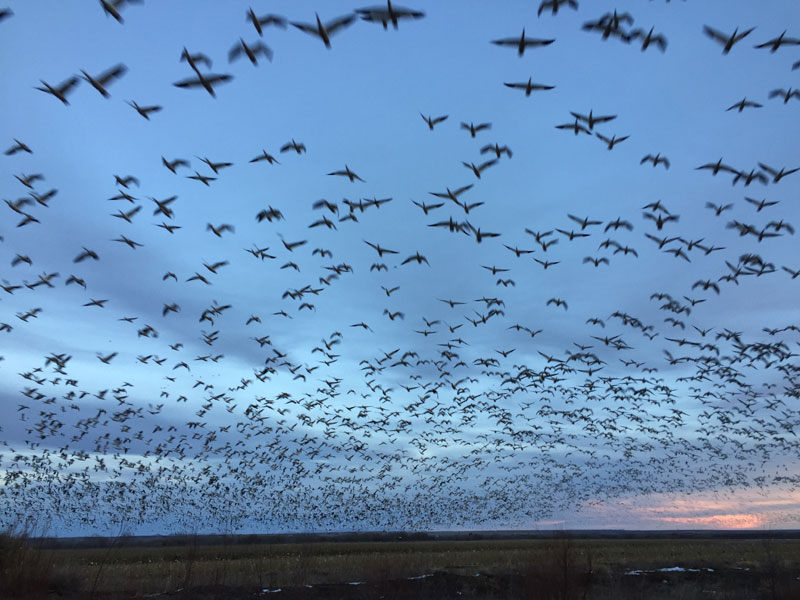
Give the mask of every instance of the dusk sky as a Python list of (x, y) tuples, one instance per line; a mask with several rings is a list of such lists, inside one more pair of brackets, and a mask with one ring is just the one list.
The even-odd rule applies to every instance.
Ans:
[(0, 199), (0, 524), (47, 517), (51, 533), (321, 530), (559, 528), (799, 528), (800, 264), (798, 240), (800, 173), (800, 6), (796, 1), (630, 0), (570, 3), (442, 1), (400, 6), (376, 5), (253, 0), (217, 2), (59, 2), (8, 0), (0, 8)]

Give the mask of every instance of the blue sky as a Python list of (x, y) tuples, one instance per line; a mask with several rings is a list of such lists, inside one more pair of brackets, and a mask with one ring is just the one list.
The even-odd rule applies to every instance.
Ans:
[[(247, 530), (513, 527), (562, 522), (566, 527), (796, 526), (796, 375), (798, 258), (796, 236), (778, 223), (797, 224), (797, 173), (775, 180), (759, 164), (781, 170), (800, 166), (791, 132), (798, 125), (798, 98), (768, 98), (771, 90), (793, 88), (800, 46), (755, 50), (797, 20), (799, 8), (787, 0), (756, 11), (751, 2), (631, 1), (588, 3), (537, 17), (537, 3), (428, 2), (419, 20), (401, 20), (397, 30), (359, 20), (332, 35), (331, 48), (295, 27), (266, 26), (261, 39), (245, 14), (277, 14), (295, 23), (325, 22), (361, 8), (344, 2), (124, 3), (119, 24), (96, 3), (6, 2), (14, 15), (0, 22), (2, 151), (21, 141), (31, 149), (0, 156), (0, 264), (6, 292), (0, 293), (0, 355), (3, 503), (7, 522), (52, 502), (57, 532), (96, 531), (122, 520), (141, 531), (163, 531), (194, 523), (219, 531), (227, 521)], [(119, 65), (128, 67), (103, 97), (82, 78), (64, 103), (35, 88)], [(634, 19), (621, 25), (622, 36), (640, 28), (667, 37), (666, 51), (582, 28), (615, 10)], [(232, 75), (215, 93), (172, 85), (195, 74), (180, 58), (184, 48), (214, 61), (200, 72)], [(267, 43), (274, 58), (228, 62), (228, 53), (238, 41)], [(763, 172), (767, 184), (696, 169), (719, 159), (739, 172)], [(523, 53), (490, 42), (522, 35), (556, 41)], [(578, 135), (556, 128), (590, 113), (616, 117)], [(729, 52), (703, 32), (704, 25), (728, 34), (756, 27)], [(477, 178), (465, 165), (485, 163), (487, 143), (511, 148)], [(503, 84), (529, 80), (555, 88), (526, 94)], [(469, 186), (459, 198), (470, 210), (430, 195)], [(474, 227), (457, 233), (430, 225), (451, 219)], [(172, 196), (173, 218), (154, 214), (156, 203)], [(16, 202), (57, 189), (48, 205)], [(69, 356), (60, 374), (45, 360), (50, 354)], [(460, 123), (492, 123), (473, 139)], [(162, 106), (146, 121), (129, 105)], [(255, 215), (272, 206), (284, 218), (258, 222)], [(348, 165), (364, 182), (328, 175)], [(306, 145), (307, 153), (279, 152), (291, 139)], [(628, 138), (610, 150), (595, 134)], [(430, 131), (420, 115), (449, 117)], [(161, 159), (190, 161), (173, 175)], [(17, 179), (36, 172), (44, 176), (29, 189)], [(640, 160), (656, 154), (669, 158), (669, 168)], [(725, 110), (745, 97), (762, 107)], [(547, 250), (527, 231), (551, 233)], [(645, 214), (680, 217), (659, 227)], [(215, 174), (201, 159), (233, 164)], [(279, 164), (248, 162), (266, 150)], [(337, 205), (338, 213), (313, 207), (321, 198)], [(196, 173), (218, 177), (207, 186), (188, 177)], [(567, 215), (601, 221), (583, 229)], [(426, 215), (414, 202), (445, 204)], [(25, 287), (52, 272), (52, 286)], [(73, 263), (86, 247), (100, 257)], [(398, 252), (381, 257), (365, 241)], [(324, 216), (337, 228), (309, 227)], [(133, 249), (115, 240), (124, 236), (143, 245)], [(475, 230), (500, 234), (477, 243)], [(717, 216), (706, 204), (733, 205)], [(114, 178), (137, 177), (125, 191)], [(429, 263), (401, 263), (419, 252)], [(140, 207), (129, 222), (113, 216)], [(677, 238), (660, 247), (647, 236)], [(215, 237), (208, 225), (234, 228)], [(123, 190), (135, 200), (108, 200)], [(308, 241), (290, 252), (282, 242)], [(39, 221), (18, 227), (26, 212)], [(264, 260), (244, 251), (267, 248)], [(618, 218), (633, 228), (608, 228)], [(365, 199), (392, 199), (376, 208)], [(171, 235), (157, 224), (179, 225)], [(86, 283), (65, 285), (72, 274)]]

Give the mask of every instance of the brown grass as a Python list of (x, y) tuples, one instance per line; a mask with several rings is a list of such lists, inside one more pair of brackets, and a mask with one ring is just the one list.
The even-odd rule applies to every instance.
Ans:
[[(523, 597), (540, 600), (579, 600), (585, 598), (680, 598), (709, 597), (679, 575), (625, 576), (627, 569), (653, 569), (677, 566), (752, 574), (754, 598), (800, 598), (800, 583), (794, 579), (800, 570), (800, 542), (793, 540), (759, 540), (645, 539), (623, 540), (575, 539), (561, 535), (551, 539), (519, 540), (371, 542), (331, 542), (202, 546), (191, 535), (179, 546), (149, 547), (125, 547), (124, 538), (103, 548), (50, 550), (39, 547), (38, 542), (25, 533), (8, 533), (0, 538), (0, 574), (11, 598), (38, 598), (52, 591), (74, 592), (71, 597), (95, 595), (104, 598), (117, 593), (138, 596), (209, 587), (259, 590), (356, 581), (387, 582), (436, 572), (470, 576), (480, 573), (518, 579)], [(737, 598), (743, 589), (720, 575), (714, 598)], [(386, 584), (384, 597), (392, 597), (393, 587)], [(664, 580), (663, 593), (652, 591)]]
[(26, 529), (15, 527), (0, 533), (0, 585), (2, 597), (7, 598), (33, 599), (47, 596), (50, 593), (60, 594), (77, 590), (79, 586), (79, 582), (75, 575), (66, 570), (58, 571), (53, 564), (53, 551), (43, 550)]

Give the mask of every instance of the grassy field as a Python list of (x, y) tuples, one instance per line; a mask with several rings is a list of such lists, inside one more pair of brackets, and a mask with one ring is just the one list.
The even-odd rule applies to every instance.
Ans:
[(558, 598), (562, 599), (597, 598), (743, 598), (800, 599), (800, 539), (585, 539), (560, 534), (546, 539), (459, 540), (435, 541), (362, 541), (242, 544), (240, 539), (222, 540), (207, 546), (198, 538), (181, 538), (180, 545), (136, 546), (124, 538), (104, 540), (106, 548), (48, 548), (39, 540), (10, 535), (3, 536), (0, 554), (0, 596), (11, 598), (139, 598), (165, 596), (184, 598), (415, 598)]

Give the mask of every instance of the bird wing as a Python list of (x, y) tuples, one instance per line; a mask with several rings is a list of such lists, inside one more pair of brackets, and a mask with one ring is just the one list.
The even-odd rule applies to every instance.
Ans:
[(333, 35), (337, 31), (346, 27), (352, 24), (356, 18), (356, 14), (351, 14), (330, 21), (324, 25), (329, 35)]
[(722, 43), (727, 43), (728, 37), (722, 33), (706, 25), (705, 24), (703, 29), (706, 34), (710, 37)]

